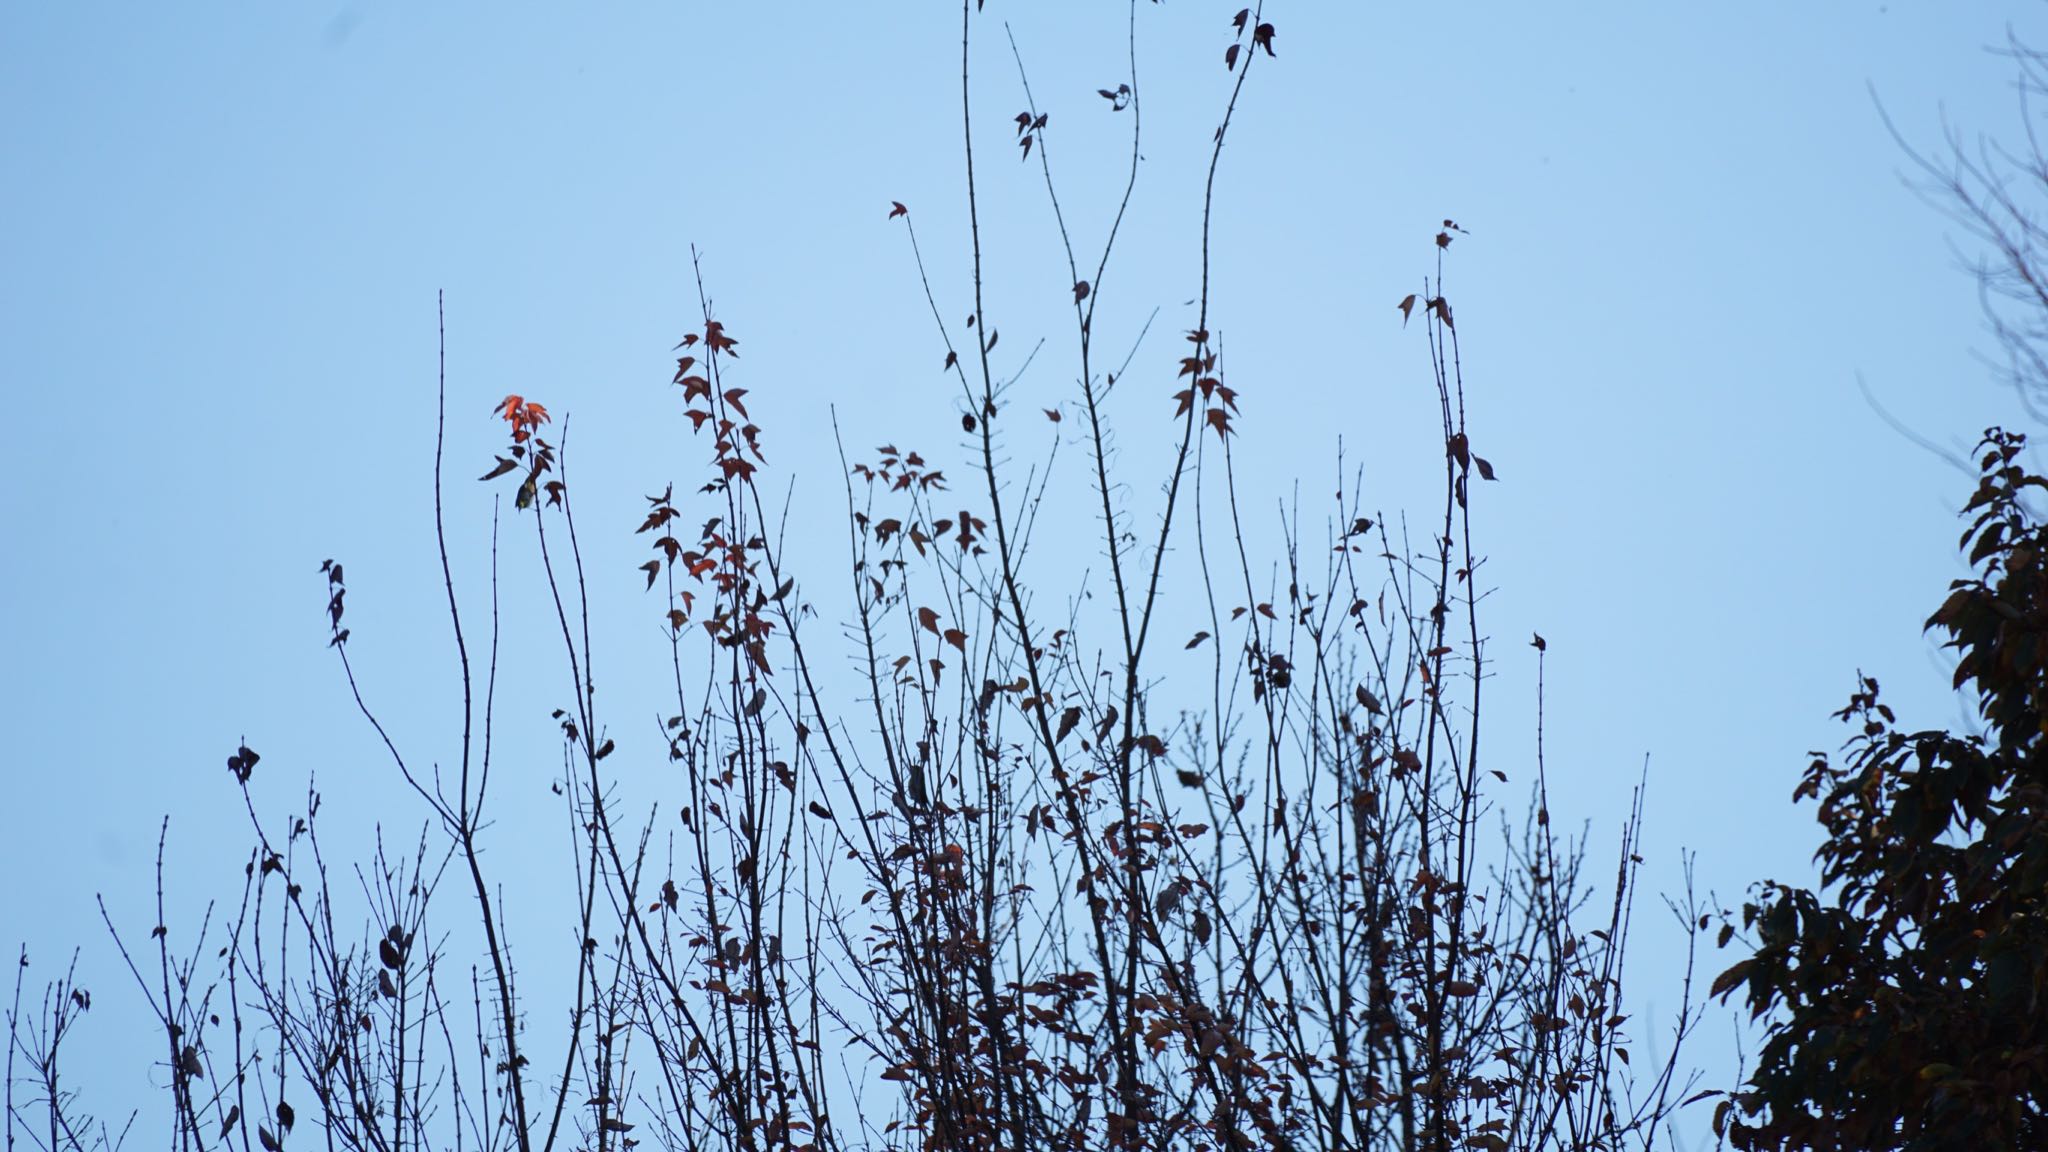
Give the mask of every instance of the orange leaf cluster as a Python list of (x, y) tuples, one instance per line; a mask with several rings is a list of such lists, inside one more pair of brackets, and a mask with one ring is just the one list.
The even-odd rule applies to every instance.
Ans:
[(1197, 354), (1181, 358), (1178, 376), (1194, 376), (1193, 387), (1176, 392), (1172, 397), (1177, 401), (1176, 416), (1186, 415), (1193, 408), (1198, 394), (1203, 407), (1203, 420), (1216, 431), (1220, 438), (1227, 438), (1230, 432), (1229, 421), (1237, 414), (1236, 391), (1223, 384), (1216, 370), (1217, 358), (1214, 352), (1202, 353), (1209, 337), (1207, 330), (1196, 330), (1188, 334), (1188, 340), (1197, 345)]
[(512, 427), (512, 439), (515, 444), (523, 444), (536, 432), (541, 424), (550, 422), (551, 418), (546, 408), (537, 402), (529, 402), (517, 394), (510, 394), (503, 399), (495, 409)]
[(551, 504), (561, 503), (565, 488), (559, 480), (542, 485), (541, 476), (553, 466), (553, 448), (537, 435), (539, 426), (552, 420), (545, 406), (511, 393), (493, 407), (493, 412), (512, 426), (509, 456), (497, 456), (495, 466), (478, 479), (486, 481), (511, 472), (525, 464), (526, 474), (517, 492), (515, 503), (520, 511), (532, 506), (539, 491), (546, 490)]

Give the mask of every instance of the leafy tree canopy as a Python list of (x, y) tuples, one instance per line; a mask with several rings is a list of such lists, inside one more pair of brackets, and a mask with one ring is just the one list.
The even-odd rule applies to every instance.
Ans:
[(1768, 882), (1740, 914), (1754, 952), (1722, 973), (1711, 990), (1723, 998), (1742, 990), (1754, 1018), (1775, 1014), (1747, 1089), (1720, 1104), (1715, 1123), (1737, 1149), (1929, 1149), (2048, 1148), (2048, 1004), (2048, 931), (2043, 894), (2048, 878), (2048, 702), (2048, 529), (2027, 501), (2048, 482), (2021, 464), (2024, 436), (1994, 428), (1979, 443), (1981, 479), (1964, 512), (1973, 518), (1962, 539), (1977, 575), (1957, 581), (1925, 627), (1944, 632), (1957, 655), (1955, 687), (1973, 693), (1983, 732), (1901, 731), (1874, 678), (1864, 677), (1838, 717), (1856, 730), (1839, 760), (1816, 753), (1794, 797), (1819, 801), (1821, 891)]

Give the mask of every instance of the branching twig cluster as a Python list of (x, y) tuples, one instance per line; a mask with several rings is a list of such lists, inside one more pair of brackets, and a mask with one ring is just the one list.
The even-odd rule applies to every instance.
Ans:
[[(1494, 468), (1470, 448), (1465, 378), (1441, 263), (1457, 226), (1445, 221), (1420, 318), (1445, 446), (1441, 508), (1419, 543), (1345, 484), (1321, 540), (1289, 510), (1277, 558), (1257, 558), (1234, 455), (1240, 394), (1226, 368), (1210, 258), (1219, 169), (1255, 72), (1274, 65), (1276, 31), (1258, 7), (1237, 14), (1202, 200), (1199, 282), (1183, 355), (1109, 365), (1096, 343), (1097, 305), (1122, 282), (1113, 256), (1138, 183), (1143, 127), (1133, 3), (1128, 77), (1099, 93), (1130, 127), (1130, 156), (1100, 246), (1085, 250), (1064, 209), (1050, 123), (1012, 40), (1025, 108), (1014, 118), (1023, 161), (1038, 164), (1072, 286), (1073, 330), (1032, 348), (1070, 357), (1078, 403), (1045, 411), (1053, 436), (1042, 466), (1016, 476), (1009, 446), (1022, 435), (987, 284), (972, 71), (979, 3), (962, 3), (961, 97), (970, 314), (952, 329), (907, 207), (895, 205), (959, 398), (974, 482), (959, 496), (933, 462), (893, 444), (845, 467), (853, 683), (821, 667), (806, 622), (816, 616), (757, 483), (767, 457), (737, 372), (738, 343), (703, 292), (674, 373), (692, 432), (712, 445), (707, 483), (649, 498), (647, 585), (663, 592), (674, 700), (654, 742), (614, 737), (595, 693), (589, 593), (565, 462), (545, 406), (511, 395), (499, 407), (511, 441), (485, 479), (513, 478), (515, 516), (529, 525), (572, 703), (556, 712), (576, 854), (578, 951), (572, 988), (522, 989), (486, 838), (500, 629), (494, 520), (489, 653), (473, 663), (444, 535), (438, 537), (464, 707), (453, 777), (419, 767), (386, 733), (349, 664), (343, 567), (325, 565), (332, 641), (353, 696), (428, 819), (416, 849), (373, 858), (338, 885), (317, 836), (318, 792), (279, 834), (247, 803), (257, 843), (236, 915), (176, 957), (160, 926), (156, 977), (130, 960), (162, 1026), (179, 1152), (319, 1142), (351, 1151), (669, 1149), (1649, 1149), (1681, 1093), (1682, 1012), (1664, 1063), (1632, 1072), (1622, 965), (1637, 885), (1640, 805), (1624, 831), (1611, 883), (1589, 873), (1585, 841), (1558, 835), (1547, 809), (1542, 753), (1481, 752), (1480, 697), (1491, 667), (1469, 506)], [(1107, 595), (1093, 601), (1033, 556), (1063, 442), (1087, 455), (1082, 513), (1106, 566)], [(1172, 401), (1171, 449), (1154, 506), (1134, 512), (1112, 447), (1108, 397), (1125, 378)], [(10, 1129), (46, 1111), (48, 1152), (109, 1141), (69, 1131), (55, 1056), (72, 1016), (60, 981), (38, 1024), (12, 1020), (30, 1095), (9, 1101)], [(614, 769), (652, 747), (674, 768), (663, 816), (635, 822), (622, 810)], [(1529, 819), (1494, 836), (1486, 783), (1526, 781)], [(472, 926), (440, 928), (452, 868)], [(257, 755), (244, 746), (230, 764), (245, 787)], [(219, 941), (219, 977), (203, 977), (203, 951)], [(465, 972), (449, 941), (475, 939)]]

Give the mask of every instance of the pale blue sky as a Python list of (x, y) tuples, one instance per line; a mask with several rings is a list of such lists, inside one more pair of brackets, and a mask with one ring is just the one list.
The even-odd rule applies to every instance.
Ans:
[[(964, 314), (956, 17), (942, 6), (617, 4), (118, 5), (78, 2), (0, 8), (0, 375), (11, 421), (0, 495), (0, 682), (11, 713), (0, 935), (50, 959), (80, 942), (102, 1006), (139, 1021), (106, 960), (95, 891), (143, 925), (156, 822), (168, 810), (181, 897), (232, 890), (247, 840), (222, 761), (242, 736), (266, 755), (258, 783), (281, 812), (315, 769), (346, 819), (365, 815), (343, 782), (386, 777), (325, 648), (320, 560), (346, 561), (360, 668), (401, 736), (444, 751), (451, 689), (428, 546), (435, 291), (448, 291), (452, 510), (462, 575), (482, 574), (492, 402), (515, 390), (574, 416), (570, 446), (617, 700), (660, 643), (638, 588), (640, 494), (695, 475), (704, 452), (677, 420), (666, 355), (694, 313), (689, 244), (734, 335), (767, 451), (828, 566), (844, 541), (825, 405), (860, 446), (895, 441), (962, 471), (954, 403), (890, 200), (911, 204), (948, 313)], [(1957, 711), (1919, 626), (1953, 574), (1963, 479), (1887, 430), (1858, 397), (1856, 375), (1927, 436), (1964, 445), (2015, 410), (1972, 353), (1990, 351), (1956, 230), (1900, 183), (1907, 164), (1876, 115), (1873, 89), (1911, 140), (1939, 151), (1942, 109), (1963, 132), (2016, 130), (2005, 30), (2048, 41), (2038, 3), (1275, 3), (1278, 56), (1253, 76), (1219, 180), (1216, 309), (1244, 406), (1239, 453), (1275, 498), (1326, 492), (1339, 436), (1381, 509), (1423, 508), (1438, 455), (1423, 346), (1391, 308), (1430, 269), (1438, 220), (1465, 225), (1448, 267), (1473, 403), (1473, 441), (1503, 475), (1475, 507), (1495, 594), (1497, 747), (1525, 756), (1534, 712), (1528, 632), (1550, 639), (1547, 722), (1557, 811), (1611, 829), (1647, 754), (1652, 887), (1675, 887), (1681, 844), (1726, 899), (1763, 875), (1804, 878), (1815, 826), (1787, 800), (1807, 751), (1840, 742), (1832, 721), (1858, 667), (1880, 678), (1908, 722), (1951, 723)], [(995, 17), (1012, 18), (1082, 236), (1100, 235), (1126, 139), (1095, 90), (1124, 80), (1121, 5), (990, 2), (977, 63), (994, 315), (1011, 350), (1068, 338), (1039, 172), (1015, 163), (1010, 118), (1024, 103)], [(1166, 437), (1172, 330), (1188, 327), (1200, 165), (1224, 94), (1230, 5), (1171, 0), (1138, 11), (1148, 138), (1133, 220), (1097, 331), (1120, 350), (1155, 305), (1161, 318), (1116, 411), (1136, 515), (1156, 505), (1149, 463)], [(560, 692), (544, 633), (511, 638), (507, 659), (540, 670), (506, 699), (507, 715), (534, 726), (533, 829), (560, 836), (545, 712)], [(1651, 892), (1637, 991), (1666, 990), (1670, 940)], [(1019, 386), (1025, 412), (1072, 396), (1063, 359)], [(534, 605), (527, 553), (509, 549), (507, 603)]]

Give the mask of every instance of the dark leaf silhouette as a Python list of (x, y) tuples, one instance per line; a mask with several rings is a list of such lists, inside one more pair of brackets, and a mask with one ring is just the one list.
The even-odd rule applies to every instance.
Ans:
[(2048, 823), (2040, 817), (2041, 684), (2048, 675), (2048, 647), (2041, 644), (2036, 606), (2048, 598), (2048, 523), (2038, 519), (2030, 498), (2048, 482), (2020, 465), (2025, 437), (1993, 427), (1980, 443), (1982, 476), (1967, 508), (1977, 514), (1965, 539), (1976, 575), (1959, 581), (1926, 624), (1956, 653), (1956, 686), (1974, 703), (1982, 734), (1902, 729), (1873, 677), (1858, 675), (1847, 705), (1835, 714), (1852, 733), (1841, 761), (1813, 753), (1794, 798), (1818, 801), (1820, 889), (1766, 882), (1740, 912), (1747, 954), (1713, 979), (1710, 996), (1742, 994), (1752, 1018), (1768, 1020), (1768, 1039), (1748, 1084), (1720, 1104), (1715, 1122), (1736, 1149), (1828, 1146), (1878, 1149), (2035, 1147), (2042, 1133), (2039, 1111), (2013, 1106), (2048, 1091), (2048, 1071), (2031, 1055), (2048, 1047), (2048, 1019), (2034, 1002), (2048, 983), (2048, 941), (2037, 912), (2048, 898)]

